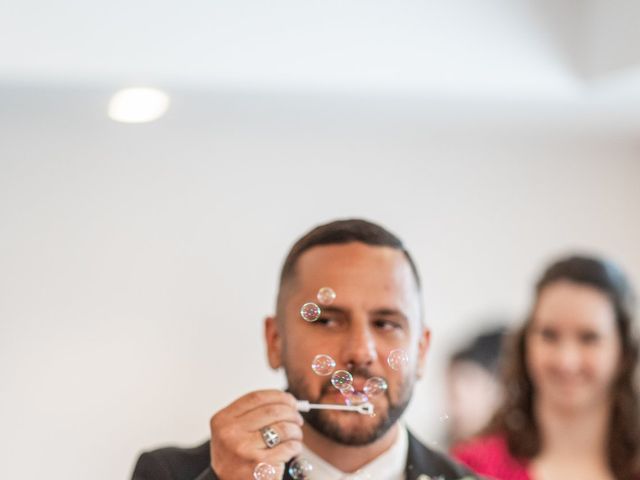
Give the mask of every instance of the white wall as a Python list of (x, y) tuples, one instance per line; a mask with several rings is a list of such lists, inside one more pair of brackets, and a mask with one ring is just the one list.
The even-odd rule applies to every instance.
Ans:
[(282, 386), (281, 377), (267, 369), (261, 337), (261, 320), (272, 310), (278, 267), (290, 244), (311, 226), (337, 217), (362, 216), (381, 222), (402, 236), (415, 255), (425, 279), (427, 312), (435, 336), (427, 375), (418, 388), (406, 420), (423, 440), (436, 440), (442, 427), (442, 370), (447, 352), (479, 328), (478, 318), (497, 312), (517, 318), (527, 306), (531, 283), (549, 257), (578, 247), (613, 256), (640, 284), (640, 188), (640, 143), (636, 134), (610, 132), (558, 110), (504, 105), (471, 106), (463, 102), (378, 98), (315, 97), (237, 93), (213, 95), (187, 91), (175, 97), (172, 112), (160, 122), (146, 125), (111, 124), (103, 115), (107, 92), (11, 87), (0, 88), (0, 302), (0, 478), (127, 479), (138, 451), (170, 443), (188, 445), (206, 439), (209, 415), (249, 389)]

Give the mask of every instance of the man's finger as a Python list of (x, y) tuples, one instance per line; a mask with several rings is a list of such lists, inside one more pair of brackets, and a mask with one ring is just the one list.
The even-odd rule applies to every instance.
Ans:
[(237, 418), (238, 425), (242, 425), (242, 428), (248, 431), (255, 431), (278, 422), (287, 421), (302, 427), (303, 419), (299, 412), (295, 409), (288, 405), (278, 404), (269, 404), (261, 406), (250, 411)]
[[(279, 422), (269, 425), (269, 428), (273, 430), (278, 439), (278, 444), (290, 441), (302, 441), (303, 437), (302, 430), (299, 425), (289, 422)], [(258, 449), (267, 449), (269, 448), (263, 436), (262, 430), (255, 432), (255, 443)]]
[(263, 462), (268, 463), (275, 466), (280, 463), (286, 463), (294, 457), (302, 453), (302, 442), (297, 440), (293, 440), (284, 442), (273, 448), (263, 451)]
[(282, 403), (296, 409), (296, 399), (289, 393), (273, 389), (271, 390), (264, 390), (254, 391), (239, 398), (233, 402), (224, 409), (227, 413), (233, 416), (239, 416), (262, 405)]

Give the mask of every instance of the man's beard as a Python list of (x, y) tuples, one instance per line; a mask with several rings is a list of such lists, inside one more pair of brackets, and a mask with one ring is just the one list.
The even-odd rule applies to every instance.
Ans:
[[(413, 384), (406, 381), (400, 387), (398, 403), (393, 403), (388, 389), (384, 392), (388, 405), (387, 411), (381, 412), (375, 412), (377, 423), (369, 430), (350, 428), (344, 428), (331, 416), (334, 412), (319, 409), (301, 413), (306, 423), (323, 435), (343, 445), (358, 446), (371, 444), (381, 437), (394, 425), (404, 412), (410, 400)], [(309, 398), (308, 387), (302, 376), (291, 376), (286, 368), (288, 385), (287, 391), (293, 394), (296, 398), (308, 400), (312, 403), (319, 403), (322, 397), (337, 391), (330, 381), (324, 384), (318, 397), (313, 399)], [(354, 377), (359, 376), (365, 378), (375, 376), (366, 368), (357, 367), (350, 370)]]

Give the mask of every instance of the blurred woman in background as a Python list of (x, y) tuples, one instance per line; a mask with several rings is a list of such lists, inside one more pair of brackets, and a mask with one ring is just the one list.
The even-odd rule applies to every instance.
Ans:
[(447, 445), (451, 446), (474, 437), (485, 427), (502, 401), (502, 386), (499, 376), (499, 367), (501, 359), (502, 345), (506, 330), (503, 326), (482, 331), (479, 335), (475, 336), (468, 344), (454, 352), (449, 359), (446, 378), (446, 401), (448, 416), (447, 428), (445, 441)]
[(573, 256), (554, 263), (546, 270), (536, 285), (534, 306), (526, 323), (516, 335), (505, 360), (505, 400), (484, 435), (454, 448), (453, 455), (482, 475), (505, 480), (563, 480), (567, 479), (594, 480), (623, 480), (640, 479), (640, 418), (636, 374), (639, 347), (633, 328), (633, 293), (622, 272), (610, 263), (596, 258)]

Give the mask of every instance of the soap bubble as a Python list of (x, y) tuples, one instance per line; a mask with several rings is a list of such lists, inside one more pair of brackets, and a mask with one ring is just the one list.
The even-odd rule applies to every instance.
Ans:
[(326, 376), (332, 374), (336, 366), (336, 363), (334, 359), (328, 355), (324, 354), (319, 354), (314, 357), (311, 366), (312, 370), (318, 375), (322, 376)]
[(336, 297), (334, 290), (328, 287), (322, 287), (317, 293), (317, 299), (320, 304), (324, 305), (328, 305), (332, 304)]
[(408, 365), (409, 360), (407, 353), (403, 350), (399, 349), (395, 349), (390, 352), (388, 356), (387, 361), (388, 365), (394, 370), (399, 370)]
[(317, 320), (321, 314), (321, 309), (317, 304), (310, 302), (304, 304), (301, 308), (300, 313), (303, 319), (309, 322), (313, 322)]
[(333, 373), (331, 380), (332, 385), (338, 390), (342, 391), (352, 386), (353, 381), (353, 377), (348, 371), (342, 370), (338, 370)]
[(309, 461), (305, 459), (300, 457), (296, 457), (291, 463), (288, 471), (293, 480), (307, 480), (310, 478), (309, 476), (313, 469), (312, 465)]
[(345, 403), (348, 405), (358, 406), (368, 402), (369, 399), (365, 393), (361, 392), (353, 391), (355, 392), (346, 393), (342, 392), (345, 398)]
[(254, 468), (253, 476), (255, 480), (276, 480), (276, 469), (272, 465), (265, 463), (260, 463)]
[(385, 392), (388, 387), (387, 382), (383, 378), (379, 377), (372, 377), (367, 380), (363, 388), (364, 393), (369, 396), (374, 396)]

